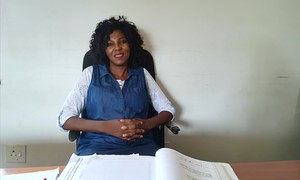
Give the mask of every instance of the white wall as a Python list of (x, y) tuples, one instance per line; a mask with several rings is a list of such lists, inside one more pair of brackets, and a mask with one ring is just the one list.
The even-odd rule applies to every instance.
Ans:
[[(176, 136), (167, 133), (167, 145), (193, 157), (206, 160), (234, 162), (291, 159), (300, 159), (299, 137), (300, 119), (300, 20), (300, 0), (257, 0), (247, 1), (231, 0), (223, 1), (189, 0), (185, 1), (175, 0), (57, 0), (0, 0), (1, 10), (1, 47), (0, 52), (1, 78), (0, 111), (1, 167), (29, 166), (36, 165), (64, 164), (74, 149), (74, 144), (69, 144), (66, 133), (57, 130), (56, 121), (62, 103), (81, 72), (82, 57), (88, 49), (90, 37), (98, 22), (113, 15), (125, 15), (138, 26), (145, 40), (145, 48), (151, 51), (155, 60), (158, 83), (177, 107), (176, 123), (182, 128), (180, 134)], [(28, 163), (20, 164), (5, 163), (4, 148), (5, 144), (27, 144)], [(45, 157), (39, 154), (42, 147)], [(61, 155), (57, 155), (57, 149), (61, 149)], [(57, 158), (47, 161), (52, 156)]]

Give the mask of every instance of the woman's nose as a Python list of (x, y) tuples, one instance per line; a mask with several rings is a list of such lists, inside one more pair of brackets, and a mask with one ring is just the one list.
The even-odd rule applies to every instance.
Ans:
[(121, 49), (121, 44), (120, 43), (116, 43), (114, 48), (117, 50)]

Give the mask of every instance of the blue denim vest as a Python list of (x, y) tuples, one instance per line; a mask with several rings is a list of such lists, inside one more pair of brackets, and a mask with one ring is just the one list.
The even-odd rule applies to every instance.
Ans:
[[(93, 72), (91, 82), (87, 94), (86, 106), (82, 115), (83, 118), (99, 121), (104, 121), (113, 119), (128, 118), (138, 118), (147, 119), (149, 104), (149, 98), (146, 86), (143, 68), (128, 68), (128, 77), (124, 84), (123, 88), (121, 90), (118, 83), (109, 72), (107, 65), (95, 65), (93, 68)], [(154, 141), (153, 137), (151, 133), (146, 133), (144, 138), (129, 142), (105, 133), (97, 133), (83, 132), (77, 140), (77, 155), (104, 154), (127, 154), (138, 153), (144, 155), (153, 155), (158, 148)]]

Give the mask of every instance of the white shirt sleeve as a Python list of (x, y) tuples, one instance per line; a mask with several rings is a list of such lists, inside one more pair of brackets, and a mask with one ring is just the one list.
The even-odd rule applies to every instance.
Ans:
[(58, 126), (62, 129), (63, 124), (71, 117), (80, 115), (85, 107), (87, 94), (88, 88), (90, 84), (93, 70), (93, 66), (90, 66), (85, 69), (81, 74), (81, 75), (73, 88), (67, 97), (62, 107), (60, 114), (58, 118)]
[(144, 71), (146, 83), (151, 101), (153, 106), (155, 110), (159, 113), (162, 111), (166, 111), (170, 112), (173, 116), (173, 120), (175, 116), (175, 108), (162, 91), (156, 82), (147, 70), (144, 67)]

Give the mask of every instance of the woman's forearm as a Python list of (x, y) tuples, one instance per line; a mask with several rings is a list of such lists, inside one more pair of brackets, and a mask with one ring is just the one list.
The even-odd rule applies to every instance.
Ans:
[(145, 123), (146, 129), (149, 130), (160, 125), (165, 123), (171, 120), (172, 120), (173, 116), (172, 113), (171, 113), (167, 111), (163, 111), (161, 112), (157, 115), (153, 117), (148, 119)]
[(82, 131), (87, 132), (107, 132), (105, 124), (105, 121), (96, 121), (85, 119), (78, 117), (71, 117), (64, 123), (63, 128), (63, 129), (68, 130)]
[[(98, 133), (100, 132), (105, 133), (121, 138), (125, 140), (131, 140), (137, 138), (141, 138), (141, 133), (145, 131), (139, 126), (140, 122), (130, 119), (115, 119), (103, 121), (98, 121), (85, 119), (78, 117), (71, 117), (64, 123), (63, 128), (66, 130), (70, 130), (88, 132), (94, 132)], [(129, 136), (131, 137), (126, 137)]]

